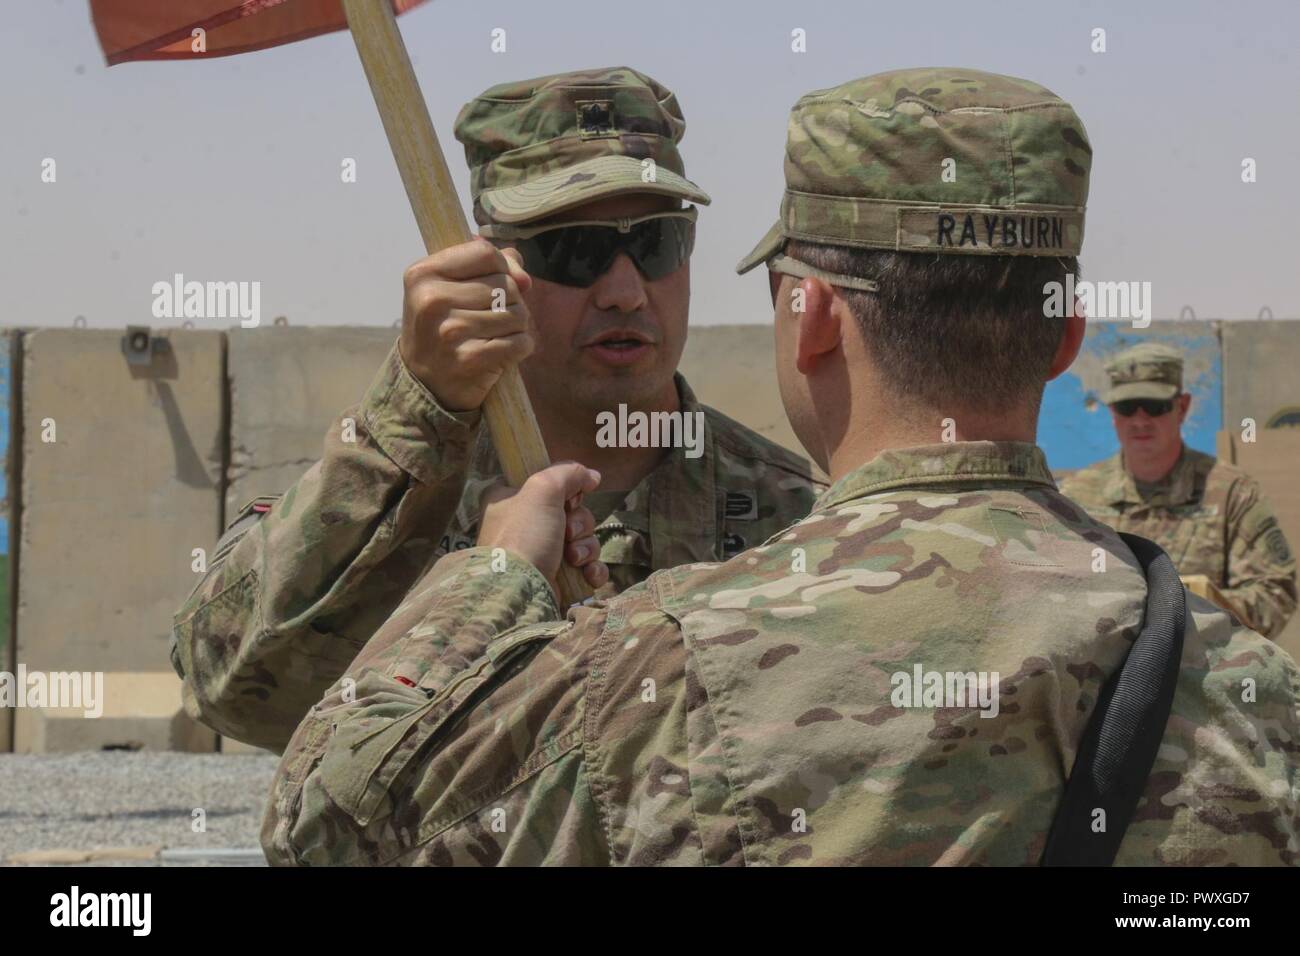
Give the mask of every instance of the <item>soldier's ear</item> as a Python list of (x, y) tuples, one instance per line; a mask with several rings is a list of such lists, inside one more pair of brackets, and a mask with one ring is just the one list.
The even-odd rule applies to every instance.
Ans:
[(1086, 320), (1081, 309), (1077, 308), (1077, 299), (1075, 313), (1067, 318), (1062, 336), (1048, 372), (1047, 379), (1049, 381), (1059, 376), (1071, 365), (1079, 353), (1086, 329)]
[(792, 313), (798, 324), (796, 351), (796, 366), (801, 374), (810, 375), (822, 357), (840, 348), (842, 333), (842, 314), (849, 311), (841, 300), (838, 305), (834, 290), (820, 278), (803, 278), (792, 292)]

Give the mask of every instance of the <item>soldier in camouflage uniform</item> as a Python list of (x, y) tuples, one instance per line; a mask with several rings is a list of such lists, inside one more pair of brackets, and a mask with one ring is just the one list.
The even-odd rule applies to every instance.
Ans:
[[(495, 86), (463, 107), (454, 127), (470, 161), (475, 217), (503, 250), (483, 238), (439, 252), (408, 269), (402, 335), (359, 405), (342, 413), (327, 433), (323, 458), (281, 497), (252, 501), (223, 536), (207, 574), (175, 618), (172, 663), (183, 677), (186, 711), (229, 737), (278, 750), (431, 564), (444, 554), (472, 547), (479, 533), (480, 496), (502, 473), (478, 407), (504, 365), (529, 355), (520, 368), (554, 459), (605, 454), (606, 481), (587, 502), (598, 517), (604, 594), (625, 588), (660, 568), (733, 556), (808, 513), (817, 491), (807, 462), (698, 401), (675, 369), (685, 341), (694, 212), (680, 203), (710, 201), (685, 175), (678, 145), (686, 127), (673, 93), (636, 70), (612, 67)], [(703, 439), (690, 448), (599, 449), (593, 446), (598, 413), (620, 406), (703, 416)], [(604, 225), (537, 231), (542, 226), (592, 220)]]
[[(876, 75), (804, 96), (791, 113), (780, 221), (740, 267), (767, 264), (775, 309), (777, 372), (783, 401), (800, 440), (834, 480), (808, 517), (731, 560), (663, 570), (617, 597), (563, 613), (549, 585), (565, 547), (585, 544), (595, 520), (571, 504), (596, 481), (580, 464), (555, 465), (489, 508), (480, 545), (441, 558), (293, 735), (274, 782), (261, 840), (273, 864), (1036, 864), (1099, 691), (1144, 623), (1147, 582), (1129, 547), (1058, 492), (1034, 438), (1042, 387), (1078, 354), (1083, 317), (1044, 318), (1043, 276), (1066, 277), (1081, 245), (1091, 148), (1075, 111), (1045, 88), (1023, 80), (960, 69), (918, 69)], [(1286, 653), (1206, 602), (1191, 598), (1177, 691), (1157, 762), (1118, 855), (1121, 864), (1293, 863), (1297, 862), (1297, 666)], [(964, 693), (932, 698), (925, 685), (969, 673)]]
[(1183, 576), (1203, 575), (1216, 586), (1229, 607), (1246, 625), (1273, 639), (1281, 633), (1297, 605), (1296, 563), (1283, 532), (1257, 483), (1243, 471), (1184, 445), (1180, 428), (1189, 411), (1191, 396), (1182, 389), (1183, 359), (1176, 349), (1157, 343), (1143, 343), (1117, 354), (1105, 365), (1110, 385), (1104, 401), (1110, 408), (1121, 447), (1120, 454), (1074, 473), (1062, 481), (1061, 490), (1104, 524), (1154, 540), (1167, 551)]

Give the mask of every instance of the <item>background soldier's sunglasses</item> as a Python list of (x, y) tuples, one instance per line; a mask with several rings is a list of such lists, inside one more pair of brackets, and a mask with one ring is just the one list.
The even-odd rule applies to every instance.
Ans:
[(1149, 399), (1129, 399), (1114, 403), (1111, 407), (1122, 417), (1132, 417), (1140, 408), (1150, 417), (1159, 417), (1169, 413), (1174, 407), (1174, 399), (1159, 400)]
[(481, 227), (480, 233), (500, 245), (512, 243), (521, 253), (525, 270), (532, 276), (571, 287), (588, 287), (607, 271), (618, 254), (626, 253), (646, 278), (652, 281), (668, 276), (685, 264), (693, 251), (694, 225), (699, 212), (695, 206), (632, 218), (566, 222), (530, 227), (493, 224)]

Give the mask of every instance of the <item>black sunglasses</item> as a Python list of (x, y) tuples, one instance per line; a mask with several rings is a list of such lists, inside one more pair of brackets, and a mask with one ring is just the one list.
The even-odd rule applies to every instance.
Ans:
[(573, 287), (589, 287), (607, 271), (620, 253), (627, 254), (644, 276), (652, 281), (668, 276), (685, 264), (693, 251), (694, 227), (698, 212), (694, 206), (683, 210), (658, 213), (636, 218), (584, 221), (525, 228), (494, 224), (482, 227), (481, 234), (499, 244), (512, 243), (521, 254), (525, 270), (534, 277)]
[(1173, 408), (1175, 402), (1171, 399), (1160, 400), (1150, 399), (1129, 399), (1114, 403), (1111, 407), (1122, 417), (1132, 417), (1140, 409), (1153, 418), (1162, 416), (1169, 413)]

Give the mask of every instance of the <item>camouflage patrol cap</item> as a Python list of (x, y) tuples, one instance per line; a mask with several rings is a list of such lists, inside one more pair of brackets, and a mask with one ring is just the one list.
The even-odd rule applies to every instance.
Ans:
[(1117, 354), (1105, 364), (1105, 370), (1109, 379), (1110, 387), (1103, 400), (1108, 405), (1128, 399), (1170, 399), (1182, 391), (1183, 358), (1177, 350), (1167, 345), (1148, 342), (1134, 346)]
[(1076, 256), (1081, 248), (1092, 151), (1083, 124), (1072, 108), (1048, 89), (1026, 80), (960, 68), (919, 68), (877, 74), (802, 96), (790, 112), (785, 163), (786, 188), (778, 222), (736, 268), (741, 274), (779, 253), (789, 238), (820, 243), (896, 251), (998, 255)]
[(684, 176), (684, 165), (678, 147), (686, 127), (674, 94), (649, 76), (623, 66), (564, 73), (494, 86), (462, 107), (455, 123), (455, 136), (465, 147), (476, 220), (483, 222), (517, 223), (541, 218), (601, 197), (628, 192), (657, 193), (707, 205), (711, 198)]

